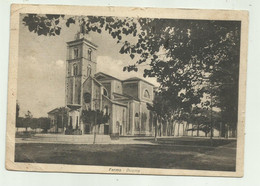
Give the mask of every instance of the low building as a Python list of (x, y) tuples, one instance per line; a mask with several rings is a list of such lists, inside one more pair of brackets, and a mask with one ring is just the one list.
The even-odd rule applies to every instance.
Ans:
[(51, 133), (61, 133), (65, 132), (65, 130), (68, 126), (68, 113), (69, 109), (65, 107), (59, 107), (54, 109), (49, 112), (48, 113), (48, 117), (50, 120), (50, 129), (48, 129), (48, 132)]

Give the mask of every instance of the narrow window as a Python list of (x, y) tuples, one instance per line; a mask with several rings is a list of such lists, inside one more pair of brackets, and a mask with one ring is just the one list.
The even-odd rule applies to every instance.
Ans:
[(144, 93), (144, 97), (146, 98), (150, 98), (150, 96), (148, 90), (145, 90)]
[(76, 76), (78, 75), (78, 68), (77, 64), (74, 64), (73, 67), (73, 75)]
[(79, 52), (78, 48), (74, 48), (74, 59), (77, 59), (79, 56)]
[(92, 71), (91, 66), (92, 65), (88, 65), (87, 70), (87, 77), (91, 75), (91, 69)]
[(92, 56), (91, 57), (92, 54), (92, 49), (90, 47), (88, 50), (88, 58), (91, 62)]
[(106, 96), (108, 96), (108, 94), (106, 90), (104, 88), (103, 90), (103, 94)]
[(82, 103), (81, 102), (81, 94), (79, 92), (78, 97), (78, 104)]

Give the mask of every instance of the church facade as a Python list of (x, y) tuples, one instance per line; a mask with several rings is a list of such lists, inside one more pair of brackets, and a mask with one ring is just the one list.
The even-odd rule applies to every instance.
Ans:
[(152, 104), (154, 96), (154, 85), (142, 79), (135, 77), (123, 80), (101, 72), (96, 73), (97, 69), (97, 54), (98, 46), (93, 43), (84, 37), (78, 37), (73, 41), (67, 42), (66, 80), (66, 99), (66, 105), (69, 109), (68, 125), (75, 129), (80, 130), (82, 134), (88, 134), (93, 133), (94, 129), (93, 123), (84, 122), (82, 118), (82, 112), (85, 110), (98, 110), (109, 116), (108, 121), (98, 126), (98, 133), (105, 134), (117, 134), (122, 136), (135, 135), (152, 135), (154, 130), (152, 113), (147, 108), (147, 103)]

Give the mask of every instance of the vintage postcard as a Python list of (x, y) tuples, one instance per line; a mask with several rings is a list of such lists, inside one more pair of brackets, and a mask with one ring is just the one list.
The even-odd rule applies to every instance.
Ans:
[(11, 9), (9, 79), (6, 148), (6, 168), (10, 170), (123, 174), (182, 175), (211, 176), (226, 176), (239, 177), (243, 176), (245, 103), (248, 23), (248, 11), (168, 9), (148, 8), (107, 7), (58, 6), (14, 4)]

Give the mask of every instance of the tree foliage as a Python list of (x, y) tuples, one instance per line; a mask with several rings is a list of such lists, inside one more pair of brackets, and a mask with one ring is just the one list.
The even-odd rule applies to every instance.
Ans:
[(60, 35), (61, 28), (60, 24), (61, 18), (64, 18), (64, 15), (53, 15), (49, 14), (45, 15), (31, 14), (26, 15), (23, 20), (24, 25), (28, 27), (29, 31), (32, 32), (36, 33), (39, 35), (43, 35), (48, 36), (46, 35), (53, 36)]
[(84, 123), (88, 123), (92, 125), (92, 126), (97, 125), (103, 124), (107, 123), (110, 117), (108, 114), (104, 114), (103, 111), (97, 110), (92, 110), (88, 109), (90, 110), (83, 110), (82, 113), (82, 119)]
[(213, 129), (217, 129), (219, 130), (220, 119), (220, 115), (219, 113), (215, 111), (211, 111), (210, 108), (208, 109), (204, 107), (203, 108), (195, 107), (192, 110), (192, 111), (189, 118), (189, 122), (195, 124), (192, 126), (193, 127), (187, 130), (192, 131), (201, 131), (205, 133), (206, 136), (210, 131), (212, 126)]
[(46, 117), (34, 118), (30, 118), (18, 117), (17, 121), (16, 122), (16, 127), (19, 128), (28, 128), (30, 127), (32, 129), (38, 129), (36, 128), (44, 129), (46, 132), (49, 128), (50, 130), (50, 119)]

